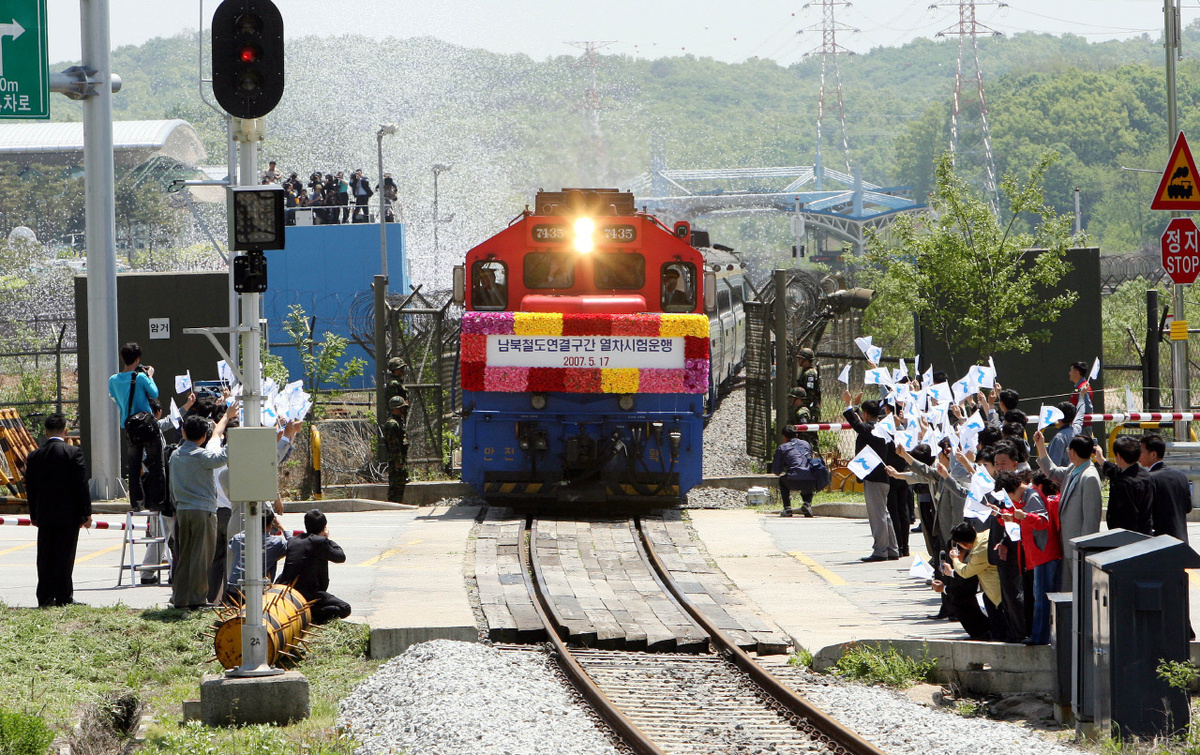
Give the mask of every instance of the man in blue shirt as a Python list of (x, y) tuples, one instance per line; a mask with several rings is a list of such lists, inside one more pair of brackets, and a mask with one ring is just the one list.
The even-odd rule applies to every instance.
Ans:
[(812, 456), (811, 445), (806, 441), (798, 438), (796, 431), (792, 425), (785, 425), (782, 431), (785, 442), (776, 449), (772, 465), (772, 471), (779, 479), (779, 488), (783, 504), (782, 517), (789, 517), (793, 515), (790, 496), (791, 490), (799, 490), (803, 502), (801, 513), (808, 518), (814, 516), (811, 507), (815, 489), (815, 477), (809, 467)]
[[(164, 499), (165, 485), (161, 434), (148, 442), (137, 442), (126, 432), (128, 442), (127, 462), (129, 482), (128, 488), (131, 508), (135, 510), (160, 507)], [(119, 410), (120, 426), (124, 428), (129, 417), (140, 412), (151, 412), (149, 400), (158, 397), (159, 393), (153, 380), (154, 368), (141, 366), (142, 351), (137, 343), (126, 343), (120, 350), (123, 367), (122, 371), (109, 378), (109, 394)], [(146, 470), (143, 479), (143, 464)]]

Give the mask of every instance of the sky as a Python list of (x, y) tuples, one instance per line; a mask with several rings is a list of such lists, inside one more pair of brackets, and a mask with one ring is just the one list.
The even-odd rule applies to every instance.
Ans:
[[(654, 58), (691, 54), (733, 63), (760, 56), (788, 65), (821, 44), (822, 1), (764, 0), (485, 0), (276, 0), (284, 16), (286, 36), (361, 34), (378, 38), (431, 36), (456, 44), (503, 53), (523, 53), (540, 60), (551, 56), (580, 54), (571, 42), (610, 42), (602, 53)], [(1146, 33), (1157, 39), (1163, 28), (1162, 0), (1007, 0), (1007, 4), (977, 1), (976, 20), (987, 28), (1008, 34), (1030, 31), (1079, 35), (1091, 41), (1129, 38)], [(831, 0), (837, 24), (848, 29), (837, 34), (837, 43), (848, 50), (864, 53), (877, 46), (897, 46), (917, 37), (931, 37), (958, 24), (958, 2), (945, 2), (930, 10), (931, 0)], [(198, 28), (200, 0), (110, 0), (111, 38), (114, 48)], [(79, 0), (48, 0), (50, 61), (79, 60)], [(1182, 18), (1185, 25), (1200, 16), (1198, 0), (1183, 0)], [(205, 25), (209, 24), (217, 0), (204, 0)]]

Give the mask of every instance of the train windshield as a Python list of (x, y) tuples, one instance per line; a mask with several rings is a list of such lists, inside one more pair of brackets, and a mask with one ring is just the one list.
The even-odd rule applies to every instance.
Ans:
[(507, 265), (503, 262), (489, 260), (475, 262), (472, 269), (472, 291), (471, 300), (472, 308), (476, 310), (502, 310), (507, 307), (508, 297)]
[(525, 256), (524, 265), (524, 283), (527, 288), (538, 289), (564, 289), (573, 287), (575, 280), (574, 268), (576, 259), (568, 253), (530, 253)]
[(637, 253), (598, 253), (592, 256), (596, 289), (623, 290), (640, 290), (645, 284), (645, 257)]
[(672, 262), (662, 266), (661, 273), (661, 300), (662, 310), (666, 312), (689, 312), (694, 310), (696, 305), (697, 278), (695, 264), (683, 262)]

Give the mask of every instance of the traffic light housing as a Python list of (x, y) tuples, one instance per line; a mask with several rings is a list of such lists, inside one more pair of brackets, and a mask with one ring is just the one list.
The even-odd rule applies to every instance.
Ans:
[(284, 192), (281, 185), (233, 187), (233, 249), (237, 251), (252, 251), (285, 249), (285, 225)]
[(224, 0), (217, 8), (213, 17), (211, 38), (212, 45), (213, 90), (216, 99), (223, 109), (235, 117), (250, 119), (266, 116), (279, 102), (284, 90), (284, 39), (283, 20), (279, 10), (271, 0)]

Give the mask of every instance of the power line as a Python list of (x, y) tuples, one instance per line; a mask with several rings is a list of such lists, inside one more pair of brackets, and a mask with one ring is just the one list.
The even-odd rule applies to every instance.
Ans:
[(816, 163), (820, 165), (826, 90), (826, 77), (827, 69), (831, 64), (835, 81), (836, 100), (842, 136), (842, 145), (847, 173), (851, 173), (849, 147), (842, 87), (838, 62), (839, 54), (853, 55), (852, 51), (836, 42), (838, 32), (857, 33), (858, 29), (838, 22), (835, 17), (835, 9), (839, 6), (850, 6), (849, 0), (815, 0), (803, 6), (804, 10), (817, 5), (822, 9), (822, 21), (797, 32), (821, 30), (822, 36), (822, 44), (803, 54), (805, 57), (818, 53), (822, 56), (819, 97), (818, 101)]
[[(995, 0), (957, 0), (959, 19), (957, 23), (937, 33), (937, 37), (958, 36), (958, 54), (952, 108), (950, 150), (952, 159), (956, 161), (959, 155), (981, 155), (985, 175), (983, 185), (984, 193), (994, 208), (999, 206), (994, 161), (991, 146), (982, 68), (979, 60), (978, 37), (981, 33), (993, 36), (1004, 36), (1000, 32), (976, 21), (976, 5), (994, 5), (1006, 8), (1006, 3)], [(971, 46), (970, 58), (965, 53), (968, 38)], [(973, 78), (973, 87), (966, 83)], [(978, 121), (972, 122), (971, 116), (975, 116)], [(931, 8), (939, 7), (935, 3)]]

